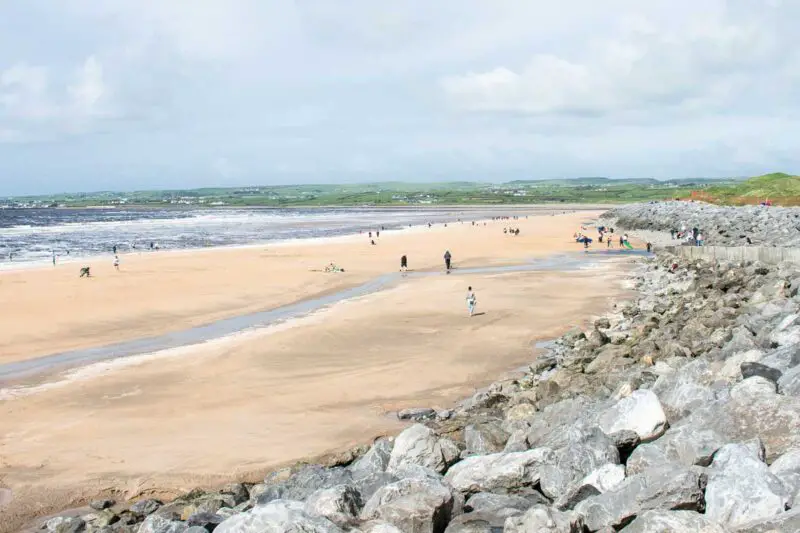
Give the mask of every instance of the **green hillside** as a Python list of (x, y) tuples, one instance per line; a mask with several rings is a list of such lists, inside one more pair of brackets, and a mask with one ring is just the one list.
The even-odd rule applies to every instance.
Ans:
[(800, 176), (786, 174), (778, 172), (755, 177), (733, 185), (712, 187), (707, 190), (708, 194), (720, 203), (739, 204), (751, 204), (770, 199), (774, 204), (787, 205), (800, 205)]

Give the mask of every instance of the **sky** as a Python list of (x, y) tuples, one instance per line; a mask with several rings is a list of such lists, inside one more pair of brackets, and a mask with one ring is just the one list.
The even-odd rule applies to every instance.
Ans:
[(357, 182), (387, 180), (428, 181), (470, 179), (491, 181), (589, 176), (673, 178), (752, 175), (775, 171), (800, 172), (800, 49), (796, 34), (800, 3), (794, 0), (413, 0), (113, 0), (0, 1), (0, 195), (260, 184)]

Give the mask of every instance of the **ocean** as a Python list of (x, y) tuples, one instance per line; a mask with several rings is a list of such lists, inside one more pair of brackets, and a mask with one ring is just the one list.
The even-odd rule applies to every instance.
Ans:
[[(251, 245), (269, 242), (328, 237), (380, 230), (394, 230), (429, 224), (456, 223), (459, 219), (466, 222), (503, 215), (500, 210), (487, 208), (433, 208), (286, 208), (278, 209), (240, 208), (172, 208), (0, 209), (0, 268), (13, 268), (50, 262), (55, 253), (58, 261), (71, 260), (111, 253), (116, 245), (118, 252), (161, 250), (181, 250), (214, 247)], [(525, 213), (540, 211), (553, 211), (553, 207), (535, 206), (525, 209)], [(506, 214), (525, 216), (521, 210), (509, 207)]]

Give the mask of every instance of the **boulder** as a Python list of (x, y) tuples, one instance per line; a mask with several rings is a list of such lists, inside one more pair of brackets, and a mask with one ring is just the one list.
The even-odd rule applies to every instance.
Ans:
[(613, 490), (585, 499), (574, 508), (583, 518), (589, 530), (596, 531), (606, 527), (613, 527), (618, 529), (645, 511), (658, 509), (665, 510), (677, 509), (702, 511), (704, 507), (703, 500), (703, 490), (705, 486), (705, 475), (696, 468), (686, 469), (670, 467), (650, 469), (626, 479)]
[(143, 499), (131, 505), (129, 509), (131, 513), (135, 515), (140, 517), (144, 517), (149, 515), (153, 513), (161, 507), (162, 503), (161, 501), (153, 499)]
[(569, 533), (580, 533), (584, 531), (584, 525), (582, 517), (574, 512), (563, 512), (541, 505), (536, 505), (527, 511), (524, 515), (511, 517), (506, 520), (503, 533), (532, 533), (536, 532)]
[(720, 449), (715, 456), (708, 473), (708, 483), (705, 494), (706, 506), (706, 517), (734, 529), (752, 521), (764, 520), (776, 516), (785, 510), (789, 502), (789, 494), (781, 482), (753, 452), (751, 448), (742, 444), (727, 444)]
[(735, 385), (730, 392), (730, 399), (722, 398), (697, 409), (679, 424), (699, 428), (711, 429), (731, 442), (759, 438), (763, 441), (766, 448), (768, 462), (774, 461), (778, 456), (795, 447), (800, 447), (800, 433), (797, 429), (800, 425), (800, 398), (776, 394), (774, 383), (759, 377), (751, 377)]
[(353, 533), (359, 531), (362, 533), (405, 533), (393, 525), (379, 520), (367, 522), (361, 525), (358, 530), (353, 530)]
[(445, 480), (452, 486), (463, 493), (475, 493), (483, 491), (506, 490), (511, 490), (534, 485), (540, 481), (540, 471), (542, 466), (555, 460), (552, 450), (548, 448), (536, 448), (525, 452), (503, 453), (469, 457), (453, 465), (445, 476)]
[(155, 514), (151, 514), (147, 516), (138, 529), (138, 533), (185, 533), (189, 526), (183, 522), (170, 520)]
[(389, 463), (393, 446), (392, 440), (383, 438), (375, 441), (368, 451), (362, 456), (352, 463), (348, 468), (353, 478), (359, 478), (364, 477), (385, 471)]
[(777, 384), (783, 373), (779, 370), (757, 362), (745, 362), (741, 364), (741, 374), (743, 379), (747, 379), (754, 376), (758, 376)]
[(619, 463), (619, 453), (613, 441), (596, 427), (586, 431), (574, 430), (570, 436), (570, 444), (555, 451), (552, 462), (542, 465), (540, 469), (540, 481), (542, 493), (552, 499), (558, 498), (571, 486), (602, 466), (609, 463), (614, 464)]
[(390, 457), (388, 468), (392, 469), (404, 464), (415, 464), (430, 468), (438, 472), (443, 472), (458, 459), (460, 451), (456, 445), (448, 439), (439, 437), (432, 429), (420, 424), (415, 424), (402, 432), (396, 437)]
[(540, 501), (533, 501), (530, 499), (522, 496), (502, 494), (498, 494), (486, 492), (481, 492), (471, 496), (464, 506), (464, 510), (469, 513), (474, 512), (493, 512), (502, 509), (510, 508), (522, 511), (526, 510), (536, 503), (545, 503), (544, 499), (540, 497)]
[(598, 495), (615, 489), (625, 480), (625, 467), (621, 465), (608, 463), (602, 466), (594, 471), (578, 482), (574, 484), (561, 496), (554, 502), (554, 506), (560, 510), (571, 510), (580, 502), (592, 496)]
[(776, 459), (769, 467), (769, 471), (781, 481), (791, 498), (790, 503), (793, 508), (800, 505), (800, 448), (793, 448)]
[(777, 515), (773, 517), (762, 520), (750, 522), (741, 526), (737, 529), (737, 533), (795, 533), (800, 531), (800, 507)]
[(98, 500), (93, 500), (89, 505), (93, 510), (101, 511), (113, 507), (116, 503), (116, 501), (111, 499), (100, 499)]
[(277, 500), (291, 500), (302, 501), (318, 490), (339, 485), (352, 484), (352, 475), (349, 470), (343, 467), (325, 468), (318, 465), (310, 465), (302, 468), (287, 478), (272, 485), (268, 485), (262, 493), (257, 497), (256, 502), (261, 505)]
[(76, 517), (62, 517), (55, 517), (47, 521), (44, 526), (49, 533), (79, 533), (85, 530), (86, 524), (82, 518)]
[(621, 463), (625, 463), (628, 459), (635, 448), (640, 444), (641, 440), (639, 436), (635, 431), (629, 430), (620, 430), (609, 435), (616, 447), (617, 447)]
[(455, 499), (449, 488), (437, 481), (430, 479), (404, 479), (379, 489), (366, 503), (361, 512), (361, 520), (380, 520), (392, 524), (402, 531), (421, 533), (442, 533), (454, 514), (458, 514), (461, 510), (454, 508)]
[(504, 525), (507, 518), (517, 516), (524, 512), (514, 508), (503, 508), (488, 512), (472, 512), (458, 516), (451, 521), (445, 530), (445, 533), (494, 533), (503, 530)]
[(715, 399), (713, 392), (708, 385), (713, 381), (714, 375), (706, 361), (699, 359), (686, 364), (675, 372), (661, 375), (651, 389), (658, 397), (671, 423), (683, 418), (695, 408)]
[(421, 421), (434, 418), (436, 414), (435, 410), (431, 408), (407, 408), (409, 409), (404, 409), (398, 412), (398, 419), (403, 420), (410, 420)]
[(238, 514), (226, 519), (215, 529), (215, 533), (343, 533), (343, 530), (324, 517), (312, 516), (304, 512), (304, 506), (301, 502), (282, 500), (276, 500), (263, 505), (258, 505), (248, 512)]
[(800, 366), (797, 366), (790, 369), (785, 373), (781, 377), (778, 381), (778, 388), (780, 393), (787, 396), (800, 397)]
[(195, 526), (201, 527), (208, 532), (213, 532), (215, 529), (224, 519), (223, 517), (215, 513), (203, 512), (202, 512), (191, 515), (186, 521), (186, 525), (190, 527)]
[(499, 452), (503, 450), (509, 436), (501, 427), (501, 422), (492, 420), (480, 423), (470, 424), (464, 428), (464, 439), (467, 453), (480, 455)]
[(701, 514), (693, 511), (678, 510), (674, 511), (652, 510), (639, 515), (628, 526), (623, 529), (623, 533), (669, 533), (673, 532), (714, 533), (726, 533), (724, 529), (718, 524), (709, 520)]
[(233, 498), (234, 506), (239, 505), (249, 499), (249, 493), (246, 485), (242, 483), (232, 483), (225, 486), (220, 492), (221, 495), (228, 495)]
[(623, 430), (630, 430), (636, 432), (640, 439), (644, 442), (657, 438), (666, 431), (667, 423), (666, 417), (658, 398), (651, 390), (639, 390), (633, 392), (630, 396), (623, 398), (601, 415), (599, 419), (600, 429), (608, 435)]
[(639, 446), (631, 455), (627, 463), (627, 474), (632, 475), (650, 467), (673, 463), (688, 467), (693, 465), (706, 466), (710, 464), (714, 454), (718, 449), (730, 441), (712, 429), (699, 429), (692, 426), (683, 425), (678, 427), (669, 429), (661, 438), (653, 442)]
[(353, 523), (362, 508), (361, 494), (353, 487), (348, 485), (339, 485), (326, 489), (322, 489), (309, 496), (305, 503), (305, 512), (309, 514), (324, 517), (341, 527), (345, 527)]

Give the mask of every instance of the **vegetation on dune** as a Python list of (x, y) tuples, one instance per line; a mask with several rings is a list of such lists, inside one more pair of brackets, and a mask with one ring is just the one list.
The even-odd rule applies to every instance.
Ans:
[(800, 176), (791, 175), (778, 172), (754, 177), (738, 183), (721, 186), (710, 187), (701, 194), (695, 194), (694, 197), (704, 199), (716, 203), (731, 205), (737, 205), (756, 204), (768, 201), (775, 205), (800, 205)]

